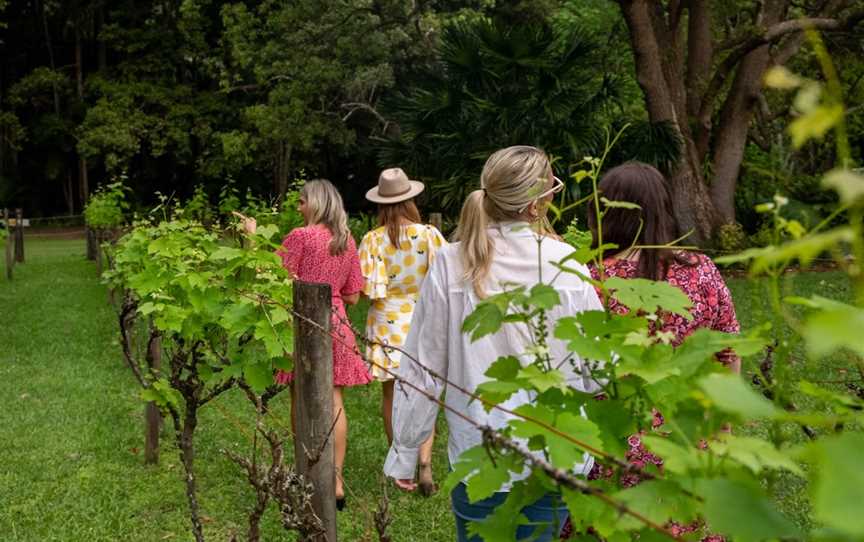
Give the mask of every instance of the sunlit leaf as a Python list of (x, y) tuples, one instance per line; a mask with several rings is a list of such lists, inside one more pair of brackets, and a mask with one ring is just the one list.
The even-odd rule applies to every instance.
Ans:
[(798, 475), (803, 475), (802, 469), (790, 456), (774, 447), (770, 442), (755, 437), (739, 436), (728, 434), (721, 434), (717, 441), (712, 441), (710, 445), (711, 452), (723, 456), (728, 456), (758, 474), (764, 469), (783, 469)]
[(699, 380), (699, 386), (711, 402), (718, 408), (724, 411), (739, 415), (747, 419), (771, 417), (777, 414), (777, 409), (773, 404), (753, 390), (739, 375), (714, 373)]
[(788, 130), (792, 138), (793, 146), (799, 148), (810, 139), (820, 139), (843, 118), (844, 111), (842, 106), (838, 104), (824, 104), (816, 107), (810, 111), (792, 121), (789, 125)]
[(791, 89), (796, 88), (802, 84), (803, 79), (790, 71), (786, 68), (778, 65), (773, 67), (766, 71), (763, 81), (766, 86), (779, 89)]
[(622, 304), (634, 311), (643, 311), (649, 314), (653, 314), (662, 309), (666, 311), (678, 314), (688, 319), (693, 318), (688, 309), (693, 305), (688, 297), (678, 288), (664, 281), (655, 281), (639, 278), (628, 279), (617, 277), (613, 277), (605, 281), (605, 285), (613, 292), (614, 297)]
[(837, 168), (828, 172), (823, 178), (822, 183), (824, 187), (832, 189), (837, 192), (842, 202), (846, 204), (852, 204), (864, 198), (864, 176), (853, 172), (847, 169)]

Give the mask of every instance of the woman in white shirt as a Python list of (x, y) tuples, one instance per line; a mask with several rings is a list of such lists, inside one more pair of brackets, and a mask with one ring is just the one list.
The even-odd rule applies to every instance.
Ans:
[[(553, 264), (573, 252), (573, 248), (543, 233), (547, 205), (564, 184), (553, 176), (548, 157), (539, 149), (527, 146), (515, 146), (497, 151), (487, 160), (481, 175), (481, 189), (471, 193), (464, 204), (457, 233), (460, 242), (441, 249), (421, 288), (399, 372), (399, 376), (439, 398), (446, 383), (431, 376), (426, 367), (464, 389), (474, 390), (487, 379), (484, 374), (500, 356), (519, 356), (526, 366), (532, 360), (523, 354), (532, 343), (525, 324), (506, 324), (497, 332), (473, 342), (461, 330), (462, 323), (487, 296), (519, 285), (530, 286), (553, 279), (562, 303), (549, 311), (549, 321), (588, 310), (603, 310), (593, 287), (573, 274), (561, 273)], [(419, 447), (432, 432), (439, 406), (421, 393), (400, 383), (396, 392), (393, 413), (393, 441), (383, 469), (404, 490), (414, 490), (413, 479)], [(509, 483), (490, 498), (469, 504), (463, 482), (451, 494), (459, 542), (468, 541), (467, 522), (481, 521), (506, 499)], [(496, 408), (487, 413), (480, 402), (452, 387), (447, 388), (445, 404), (478, 423), (500, 429), (512, 418)], [(481, 443), (481, 434), (475, 425), (447, 410), (449, 428), (448, 455), (452, 466), (463, 452)], [(566, 508), (551, 493), (521, 511), (533, 522), (551, 524), (538, 540), (547, 541), (558, 535), (551, 525), (561, 525), (566, 517)], [(577, 359), (566, 375), (569, 385), (583, 391), (594, 391), (590, 382), (581, 372), (581, 361)], [(563, 342), (550, 336), (546, 338), (554, 359), (563, 359), (570, 355)], [(510, 410), (533, 400), (525, 390), (515, 394), (502, 405)], [(593, 460), (587, 455), (574, 468), (585, 475), (590, 470)], [(533, 532), (534, 526), (522, 526), (516, 536), (523, 539)], [(589, 270), (579, 267), (585, 277)]]

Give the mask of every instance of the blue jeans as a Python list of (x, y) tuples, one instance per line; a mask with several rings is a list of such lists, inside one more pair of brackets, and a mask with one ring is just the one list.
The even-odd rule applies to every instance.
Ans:
[[(558, 537), (561, 529), (569, 514), (559, 495), (549, 493), (534, 503), (525, 507), (521, 512), (535, 525), (521, 525), (517, 531), (517, 540), (526, 540), (534, 533), (536, 525), (545, 523), (549, 525), (535, 541), (540, 542), (550, 542)], [(506, 500), (507, 492), (499, 492), (486, 499), (469, 504), (465, 483), (459, 483), (451, 494), (451, 502), (456, 521), (457, 538), (458, 542), (481, 542), (480, 538), (476, 536), (469, 539), (467, 531), (467, 525), (469, 521), (481, 521), (493, 512), (495, 508)]]

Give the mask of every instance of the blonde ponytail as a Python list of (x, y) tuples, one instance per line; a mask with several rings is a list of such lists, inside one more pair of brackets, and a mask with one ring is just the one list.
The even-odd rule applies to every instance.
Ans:
[(484, 189), (472, 191), (463, 205), (456, 234), (460, 242), (459, 249), (465, 271), (465, 279), (471, 282), (475, 292), (481, 299), (487, 297), (483, 285), (491, 267), (494, 244), (487, 231), (489, 221), (487, 213), (484, 207)]
[(481, 174), (481, 189), (473, 191), (466, 200), (460, 215), (459, 223), (455, 237), (460, 241), (459, 249), (464, 269), (464, 279), (471, 283), (477, 296), (481, 299), (487, 297), (484, 284), (489, 276), (494, 254), (494, 242), (487, 232), (490, 223), (508, 220), (520, 220), (524, 209), (541, 193), (551, 174), (551, 166), (548, 158), (542, 150), (529, 146), (513, 146), (495, 152), (487, 160)]

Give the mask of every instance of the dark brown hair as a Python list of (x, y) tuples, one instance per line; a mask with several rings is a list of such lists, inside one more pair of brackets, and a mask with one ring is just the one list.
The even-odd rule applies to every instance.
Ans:
[(388, 236), (392, 245), (398, 249), (400, 241), (402, 220), (403, 218), (412, 223), (421, 223), (421, 217), (413, 198), (408, 200), (396, 203), (378, 205), (378, 215), (379, 225), (386, 227)]
[[(641, 209), (629, 209), (617, 207), (608, 207), (603, 218), (602, 229), (603, 243), (614, 243), (618, 247), (603, 250), (603, 259), (615, 255), (633, 245), (664, 245), (675, 240), (678, 235), (678, 225), (673, 213), (671, 198), (665, 178), (655, 167), (639, 162), (629, 162), (611, 169), (602, 177), (598, 186), (599, 195), (613, 201), (623, 201), (637, 204)], [(689, 264), (691, 260), (675, 249), (641, 249), (638, 266), (638, 276), (654, 280), (664, 280), (670, 262)], [(588, 217), (588, 223), (593, 235), (592, 247), (597, 248), (598, 242), (596, 214), (591, 210)]]

